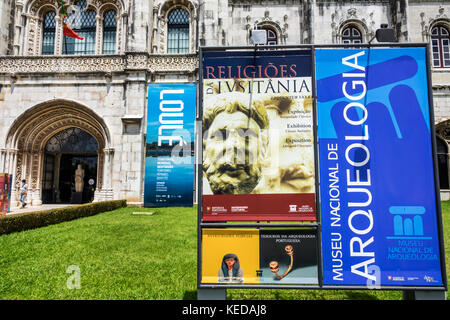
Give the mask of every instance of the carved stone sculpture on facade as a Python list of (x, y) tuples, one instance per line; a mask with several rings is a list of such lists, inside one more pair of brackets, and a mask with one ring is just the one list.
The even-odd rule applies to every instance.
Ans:
[(84, 178), (85, 172), (81, 164), (78, 164), (77, 169), (75, 172), (75, 191), (78, 192), (83, 192), (84, 186)]

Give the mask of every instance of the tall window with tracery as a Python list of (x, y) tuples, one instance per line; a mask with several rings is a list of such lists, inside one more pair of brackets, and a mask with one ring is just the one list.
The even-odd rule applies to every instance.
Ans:
[(443, 26), (436, 26), (432, 28), (431, 32), (432, 52), (433, 66), (443, 68), (450, 67), (450, 35), (448, 29)]
[(167, 42), (167, 53), (189, 53), (189, 14), (185, 9), (178, 8), (171, 11), (168, 16), (167, 35), (168, 35)]
[(45, 14), (43, 21), (42, 47), (42, 55), (53, 55), (54, 53), (55, 45), (56, 23), (55, 19), (56, 15), (56, 12), (52, 11), (50, 11)]
[(361, 31), (357, 28), (353, 26), (351, 26), (344, 28), (341, 35), (342, 39), (342, 43), (347, 44), (355, 44), (362, 43), (362, 35)]
[[(81, 0), (77, 2), (78, 12), (80, 16), (79, 25), (73, 25), (73, 30), (80, 36), (84, 38), (84, 40), (80, 40), (64, 36), (63, 47), (63, 54), (95, 54), (96, 28), (96, 14), (94, 10), (86, 9), (87, 5), (86, 0)], [(71, 15), (69, 12), (68, 17), (69, 19)]]
[(117, 24), (116, 11), (112, 10), (108, 10), (110, 11), (105, 12), (104, 16), (103, 27), (103, 54), (114, 54), (116, 51), (116, 38)]

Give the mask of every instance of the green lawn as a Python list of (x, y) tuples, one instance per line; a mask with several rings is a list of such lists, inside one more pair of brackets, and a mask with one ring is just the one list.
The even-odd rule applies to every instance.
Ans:
[[(195, 208), (169, 208), (154, 210), (139, 208), (122, 208), (114, 211), (29, 231), (0, 236), (0, 299), (163, 299), (167, 300), (182, 299), (196, 299), (197, 221)], [(228, 289), (227, 298), (232, 300), (289, 299), (303, 300), (313, 299), (402, 299), (401, 291), (301, 290), (249, 289)], [(80, 269), (81, 289), (68, 289), (66, 281), (73, 279), (73, 273), (67, 273), (69, 266), (76, 266)], [(445, 244), (450, 242), (450, 202), (444, 202), (443, 209)], [(132, 215), (136, 211), (157, 211), (153, 216)], [(449, 257), (448, 244), (445, 256)], [(447, 257), (447, 270), (450, 269)]]

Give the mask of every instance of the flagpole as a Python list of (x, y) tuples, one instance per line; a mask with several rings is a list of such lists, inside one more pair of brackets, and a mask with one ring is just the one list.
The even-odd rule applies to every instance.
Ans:
[[(65, 18), (67, 18), (67, 13), (64, 7), (64, 5), (63, 0), (61, 0), (62, 21), (63, 29), (63, 34), (64, 48), (66, 52), (67, 55), (68, 53), (67, 42), (65, 36), (67, 36), (71, 38), (76, 38), (80, 40), (84, 40), (84, 38), (79, 36), (76, 32), (75, 33), (68, 22), (66, 25)], [(75, 48), (75, 43), (74, 45), (74, 50)]]
[(62, 36), (64, 44), (64, 48), (65, 52), (63, 52), (63, 54), (67, 54), (67, 42), (65, 38), (64, 30), (64, 26), (65, 10), (63, 2), (63, 0), (61, 0), (62, 14), (62, 22), (63, 32)]

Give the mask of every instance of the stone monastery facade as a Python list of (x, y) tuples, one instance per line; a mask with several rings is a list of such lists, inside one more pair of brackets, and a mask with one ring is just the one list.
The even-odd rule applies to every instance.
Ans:
[[(250, 32), (254, 29), (266, 30), (267, 44), (288, 45), (315, 44), (368, 43), (382, 23), (394, 28), (397, 41), (401, 43), (429, 43), (429, 53), (432, 64), (432, 85), (442, 198), (449, 194), (448, 145), (450, 138), (450, 2), (429, 0), (203, 0), (62, 0), (1, 0), (0, 5), (0, 171), (13, 174), (13, 206), (18, 205), (18, 192), (22, 178), (27, 180), (29, 186), (28, 201), (33, 206), (49, 203), (63, 203), (69, 201), (71, 171), (78, 161), (85, 163), (89, 177), (90, 193), (86, 195), (88, 201), (127, 199), (128, 203), (143, 205), (145, 141), (147, 110), (147, 88), (152, 83), (197, 83), (199, 76), (198, 50), (200, 46), (250, 46)], [(75, 31), (86, 39), (80, 43), (63, 35), (61, 10), (62, 2)]]

